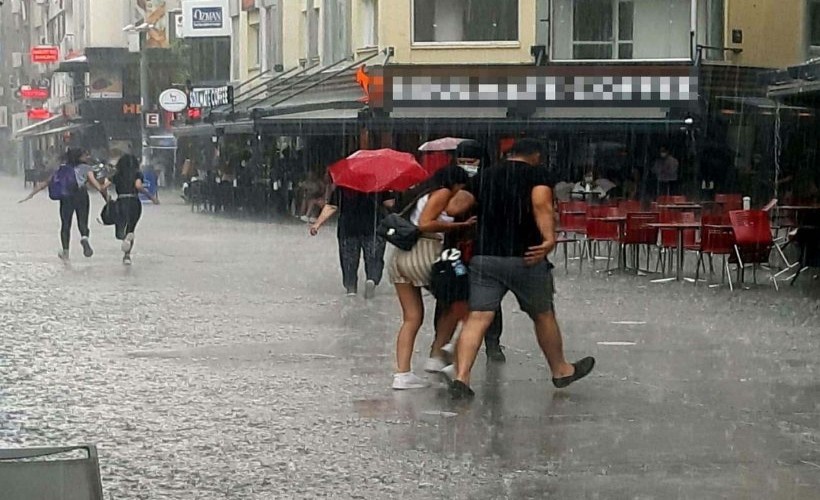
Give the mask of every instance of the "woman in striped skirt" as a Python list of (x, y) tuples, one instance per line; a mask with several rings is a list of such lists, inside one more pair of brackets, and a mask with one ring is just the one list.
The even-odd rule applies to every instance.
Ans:
[[(412, 389), (426, 387), (428, 382), (412, 373), (411, 363), (416, 337), (422, 325), (424, 317), (424, 307), (421, 289), (430, 285), (433, 264), (439, 259), (443, 246), (444, 234), (471, 226), (475, 224), (474, 218), (464, 222), (456, 222), (444, 212), (449, 201), (456, 192), (466, 184), (468, 176), (464, 170), (456, 166), (451, 166), (437, 172), (430, 183), (431, 191), (416, 202), (416, 206), (411, 213), (410, 220), (422, 231), (422, 236), (411, 250), (403, 251), (396, 249), (390, 261), (388, 269), (390, 278), (395, 287), (402, 310), (403, 321), (398, 333), (396, 354), (397, 366), (392, 385), (393, 389)], [(444, 346), (448, 339), (437, 339), (434, 345)]]

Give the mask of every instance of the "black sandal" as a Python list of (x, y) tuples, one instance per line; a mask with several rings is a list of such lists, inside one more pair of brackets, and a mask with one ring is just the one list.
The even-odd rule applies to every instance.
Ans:
[(553, 385), (557, 388), (564, 388), (568, 386), (572, 383), (585, 377), (591, 372), (595, 364), (595, 357), (586, 357), (572, 364), (574, 365), (575, 371), (573, 375), (565, 377), (552, 379)]

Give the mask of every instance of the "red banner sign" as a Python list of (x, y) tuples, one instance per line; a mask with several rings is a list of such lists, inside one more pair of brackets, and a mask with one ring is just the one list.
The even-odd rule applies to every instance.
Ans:
[(28, 119), (33, 120), (42, 120), (50, 118), (53, 115), (48, 110), (41, 108), (31, 108), (27, 112)]
[(30, 54), (32, 63), (53, 63), (59, 61), (59, 48), (55, 46), (36, 46), (31, 48)]
[(48, 99), (50, 94), (49, 89), (40, 87), (34, 87), (25, 85), (20, 87), (20, 97), (24, 99), (43, 100)]

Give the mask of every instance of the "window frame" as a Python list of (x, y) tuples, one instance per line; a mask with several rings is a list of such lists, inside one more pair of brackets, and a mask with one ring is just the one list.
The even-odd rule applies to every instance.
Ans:
[(521, 29), (522, 25), (521, 6), (521, 0), (516, 0), (517, 4), (517, 27), (516, 40), (480, 41), (446, 41), (442, 42), (430, 41), (415, 41), (415, 4), (416, 0), (411, 0), (410, 5), (410, 28), (411, 48), (436, 49), (469, 48), (473, 47), (478, 48), (517, 48), (521, 47)]
[[(551, 1), (549, 16), (551, 20), (549, 31), (549, 61), (559, 63), (596, 63), (619, 64), (650, 63), (670, 63), (693, 62), (693, 56), (672, 58), (642, 58), (622, 59), (614, 57), (607, 59), (587, 59), (565, 58), (555, 58), (556, 41), (555, 14), (556, 3)], [(620, 44), (617, 41), (618, 11), (617, 5), (623, 0), (612, 0), (614, 17), (613, 22), (613, 55), (617, 55)], [(697, 33), (697, 0), (688, 0), (690, 9), (690, 33)], [(575, 30), (574, 17), (575, 0), (571, 0), (573, 8), (573, 22), (570, 35), (571, 53), (576, 43), (574, 37)], [(632, 45), (634, 51), (634, 19), (633, 21), (633, 39), (628, 43)], [(587, 45), (605, 45), (601, 42), (588, 42)], [(633, 0), (633, 17), (637, 3)]]
[(818, 9), (815, 15), (820, 16), (820, 0), (808, 0), (806, 17), (808, 26), (806, 36), (806, 44), (810, 53), (820, 53), (820, 33), (818, 33), (818, 43), (815, 45), (813, 38), (813, 32), (812, 19), (813, 9)]
[(363, 37), (361, 49), (369, 49), (378, 48), (379, 44), (379, 0), (361, 0), (362, 12), (365, 12), (364, 5), (369, 5), (369, 10), (372, 15), (363, 20), (370, 24), (363, 26), (362, 33)]

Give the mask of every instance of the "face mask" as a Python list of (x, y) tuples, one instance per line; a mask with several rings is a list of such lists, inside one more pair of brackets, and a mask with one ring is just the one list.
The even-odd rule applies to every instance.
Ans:
[(460, 169), (461, 168), (471, 177), (477, 174), (479, 168), (478, 166), (468, 165), (459, 165)]

